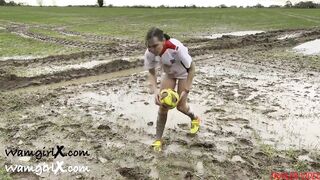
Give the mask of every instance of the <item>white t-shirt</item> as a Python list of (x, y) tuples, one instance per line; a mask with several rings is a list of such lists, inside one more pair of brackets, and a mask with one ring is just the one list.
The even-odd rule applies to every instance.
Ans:
[(184, 46), (181, 42), (175, 39), (171, 38), (168, 40), (166, 40), (162, 51), (160, 55), (161, 56), (156, 56), (147, 49), (144, 55), (144, 68), (147, 70), (154, 68), (155, 68), (159, 65), (161, 65), (163, 72), (171, 78), (184, 79), (186, 79), (188, 74), (187, 69), (191, 67), (190, 66), (192, 61), (192, 59), (188, 52), (188, 48)]

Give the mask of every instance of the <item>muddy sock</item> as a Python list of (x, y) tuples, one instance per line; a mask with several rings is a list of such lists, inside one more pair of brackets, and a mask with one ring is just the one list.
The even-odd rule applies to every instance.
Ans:
[(156, 133), (156, 137), (157, 139), (161, 139), (162, 137), (165, 126), (167, 119), (167, 113), (169, 112), (160, 112), (159, 110), (157, 120)]

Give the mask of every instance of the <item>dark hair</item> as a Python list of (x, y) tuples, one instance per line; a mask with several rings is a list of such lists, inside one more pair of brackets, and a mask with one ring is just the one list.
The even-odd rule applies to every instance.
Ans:
[(145, 38), (145, 43), (147, 44), (149, 40), (153, 38), (153, 37), (157, 37), (160, 41), (163, 41), (165, 38), (165, 40), (169, 40), (170, 38), (170, 36), (164, 33), (163, 32), (161, 29), (154, 27), (153, 27), (149, 29)]

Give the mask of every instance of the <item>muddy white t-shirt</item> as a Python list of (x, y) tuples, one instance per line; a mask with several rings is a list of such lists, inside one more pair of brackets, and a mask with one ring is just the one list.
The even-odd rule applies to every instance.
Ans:
[(184, 46), (181, 42), (175, 39), (171, 38), (171, 39), (165, 41), (165, 43), (162, 51), (160, 54), (160, 56), (156, 56), (147, 49), (144, 56), (144, 68), (147, 70), (154, 68), (155, 68), (159, 65), (161, 65), (164, 74), (169, 76), (171, 78), (186, 79), (188, 74), (187, 69), (191, 67), (190, 66), (192, 61), (192, 59), (188, 52), (188, 48)]

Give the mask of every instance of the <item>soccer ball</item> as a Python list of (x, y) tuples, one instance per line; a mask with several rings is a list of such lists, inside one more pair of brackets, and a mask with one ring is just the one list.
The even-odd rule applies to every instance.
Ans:
[(161, 103), (166, 105), (167, 106), (171, 109), (172, 109), (176, 107), (179, 100), (179, 95), (175, 90), (171, 89), (163, 89), (160, 93), (160, 101)]

